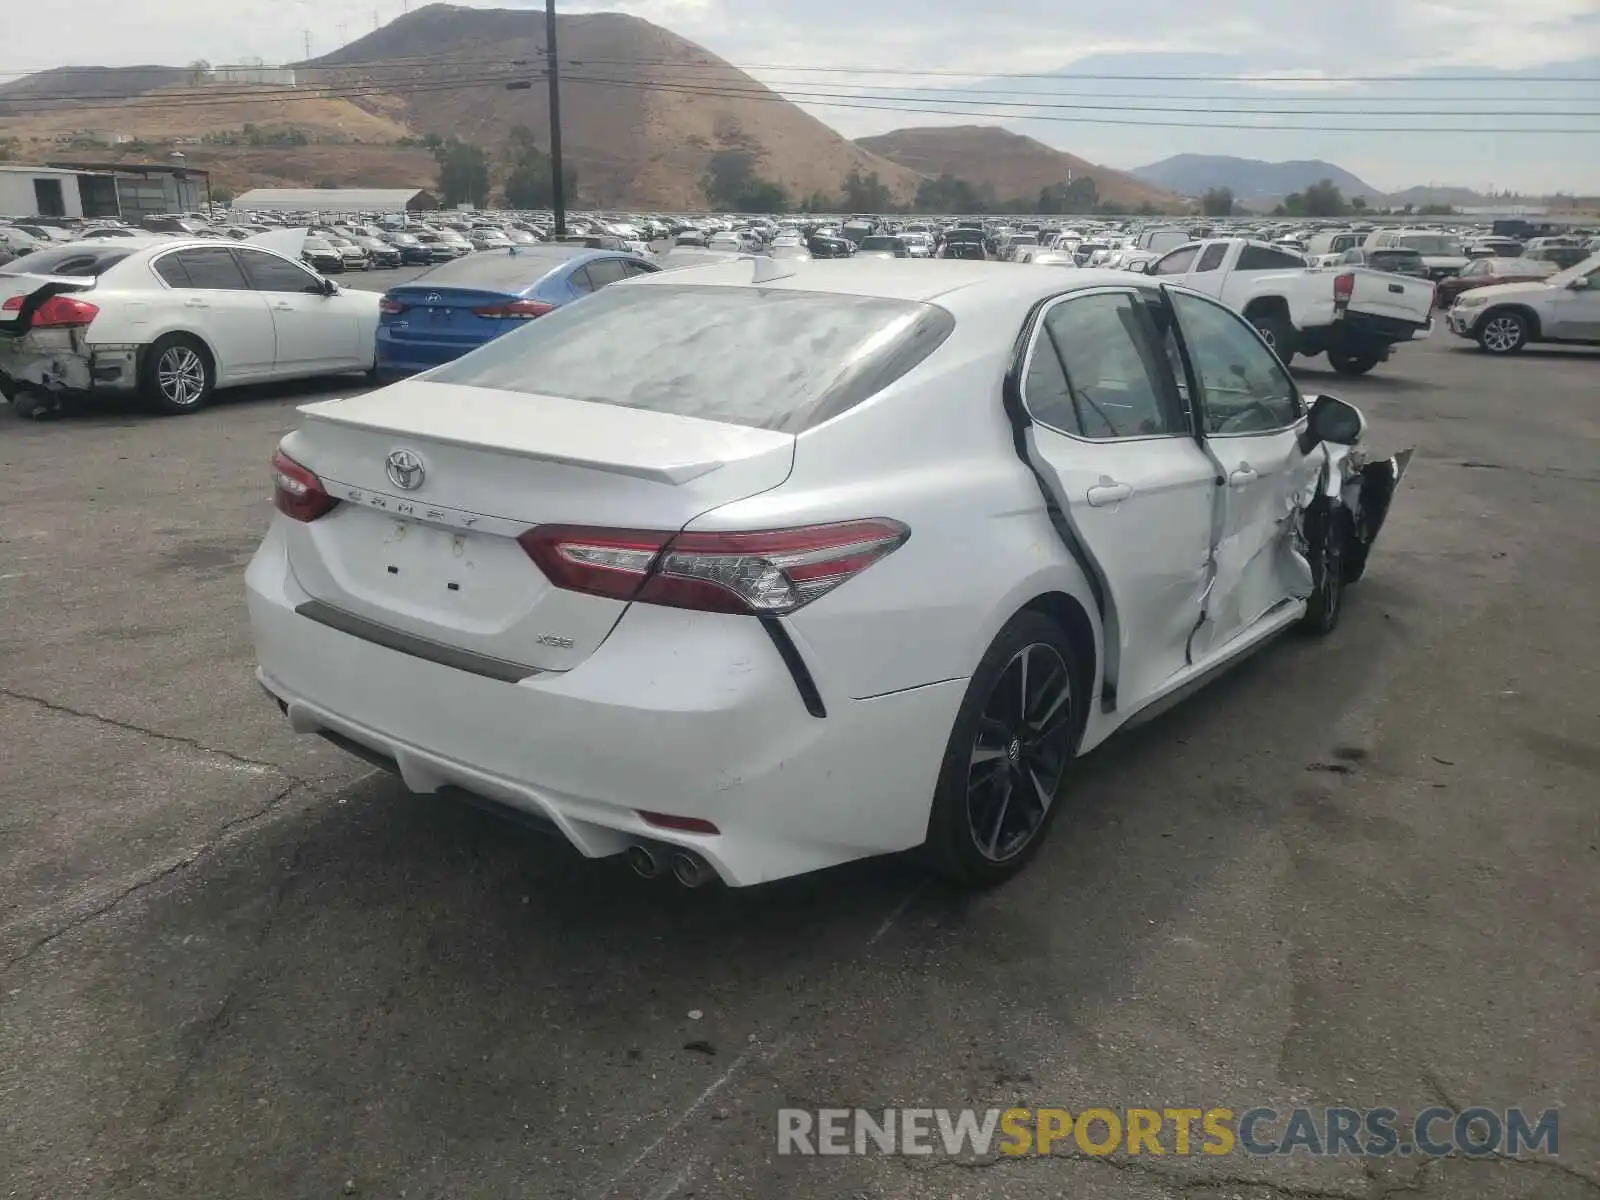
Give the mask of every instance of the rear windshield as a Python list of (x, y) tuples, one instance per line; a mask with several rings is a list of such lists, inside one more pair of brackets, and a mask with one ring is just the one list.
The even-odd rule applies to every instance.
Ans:
[(468, 255), (440, 265), (424, 273), (414, 282), (432, 284), (467, 284), (479, 286), (524, 288), (535, 284), (553, 269), (591, 251), (585, 246), (552, 246), (518, 251), (514, 254), (504, 250), (489, 251)]
[(68, 248), (39, 250), (10, 264), (9, 274), (21, 274), (93, 278), (97, 278), (107, 270), (133, 253), (133, 249), (111, 246), (74, 245)]
[(1421, 259), (1420, 253), (1414, 250), (1392, 249), (1369, 251), (1368, 258), (1370, 263), (1375, 266), (1415, 266), (1419, 264)]
[(864, 250), (894, 251), (904, 245), (898, 237), (888, 236), (870, 236), (863, 239), (860, 248)]
[(614, 286), (567, 306), (426, 375), (428, 381), (557, 396), (797, 434), (869, 398), (917, 366), (954, 328), (954, 318), (943, 308), (905, 300), (756, 287)]

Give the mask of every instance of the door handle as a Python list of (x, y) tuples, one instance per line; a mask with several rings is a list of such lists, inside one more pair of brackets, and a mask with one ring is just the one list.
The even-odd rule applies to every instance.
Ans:
[(1258, 480), (1259, 475), (1248, 463), (1241, 463), (1229, 476), (1229, 482), (1230, 486), (1237, 488), (1246, 486)]
[(279, 302), (272, 305), (274, 311), (282, 311), (289, 312), (294, 311), (294, 306), (286, 302)]
[(197, 297), (190, 297), (185, 300), (185, 305), (188, 307), (203, 308), (208, 306), (206, 301)]
[(1131, 485), (1104, 479), (1101, 483), (1087, 488), (1087, 503), (1092, 507), (1103, 507), (1118, 503), (1131, 497), (1134, 491)]

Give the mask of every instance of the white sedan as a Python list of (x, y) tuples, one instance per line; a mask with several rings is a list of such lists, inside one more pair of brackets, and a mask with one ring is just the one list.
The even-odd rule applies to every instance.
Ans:
[(374, 366), (379, 295), (343, 289), (269, 246), (176, 238), (82, 242), (38, 252), (0, 270), (0, 391), (25, 415), (43, 415), (59, 408), (63, 400), (82, 395), (137, 396), (162, 413), (183, 415), (203, 408), (218, 389), (268, 381), (369, 370)]
[(274, 456), (276, 517), (245, 578), (262, 684), (294, 726), (391, 768), (416, 792), (458, 791), (535, 818), (590, 856), (625, 854), (640, 874), (745, 885), (918, 846), (947, 874), (979, 884), (1004, 879), (1027, 861), (1071, 790), (1074, 758), (1294, 625), (1325, 633), (1338, 622), (1344, 586), (1360, 576), (1408, 454), (1360, 465), (1361, 414), (1330, 396), (1310, 402), (1246, 321), (1210, 298), (1117, 272), (1035, 270), (969, 262), (780, 262), (758, 258), (626, 280), (423, 376), (359, 397), (310, 404)]

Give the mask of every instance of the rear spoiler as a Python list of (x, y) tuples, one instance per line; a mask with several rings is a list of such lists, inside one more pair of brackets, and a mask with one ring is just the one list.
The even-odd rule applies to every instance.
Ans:
[(45, 302), (57, 295), (87, 290), (89, 285), (55, 281), (44, 284), (26, 297), (16, 318), (12, 320), (0, 320), (0, 337), (18, 338), (27, 334), (31, 327), (34, 315)]

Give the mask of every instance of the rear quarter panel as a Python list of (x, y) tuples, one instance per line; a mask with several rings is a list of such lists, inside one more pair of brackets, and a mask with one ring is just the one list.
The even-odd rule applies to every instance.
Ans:
[(696, 529), (764, 528), (881, 516), (903, 521), (912, 531), (907, 544), (787, 619), (825, 695), (863, 698), (969, 676), (998, 632), (1014, 613), (1040, 594), (1059, 590), (1078, 598), (1099, 630), (1087, 582), (1049, 523), (1038, 486), (1015, 452), (1000, 393), (1020, 319), (985, 329), (962, 325), (936, 354), (879, 396), (799, 437), (791, 477), (776, 489), (712, 511), (689, 526)]

